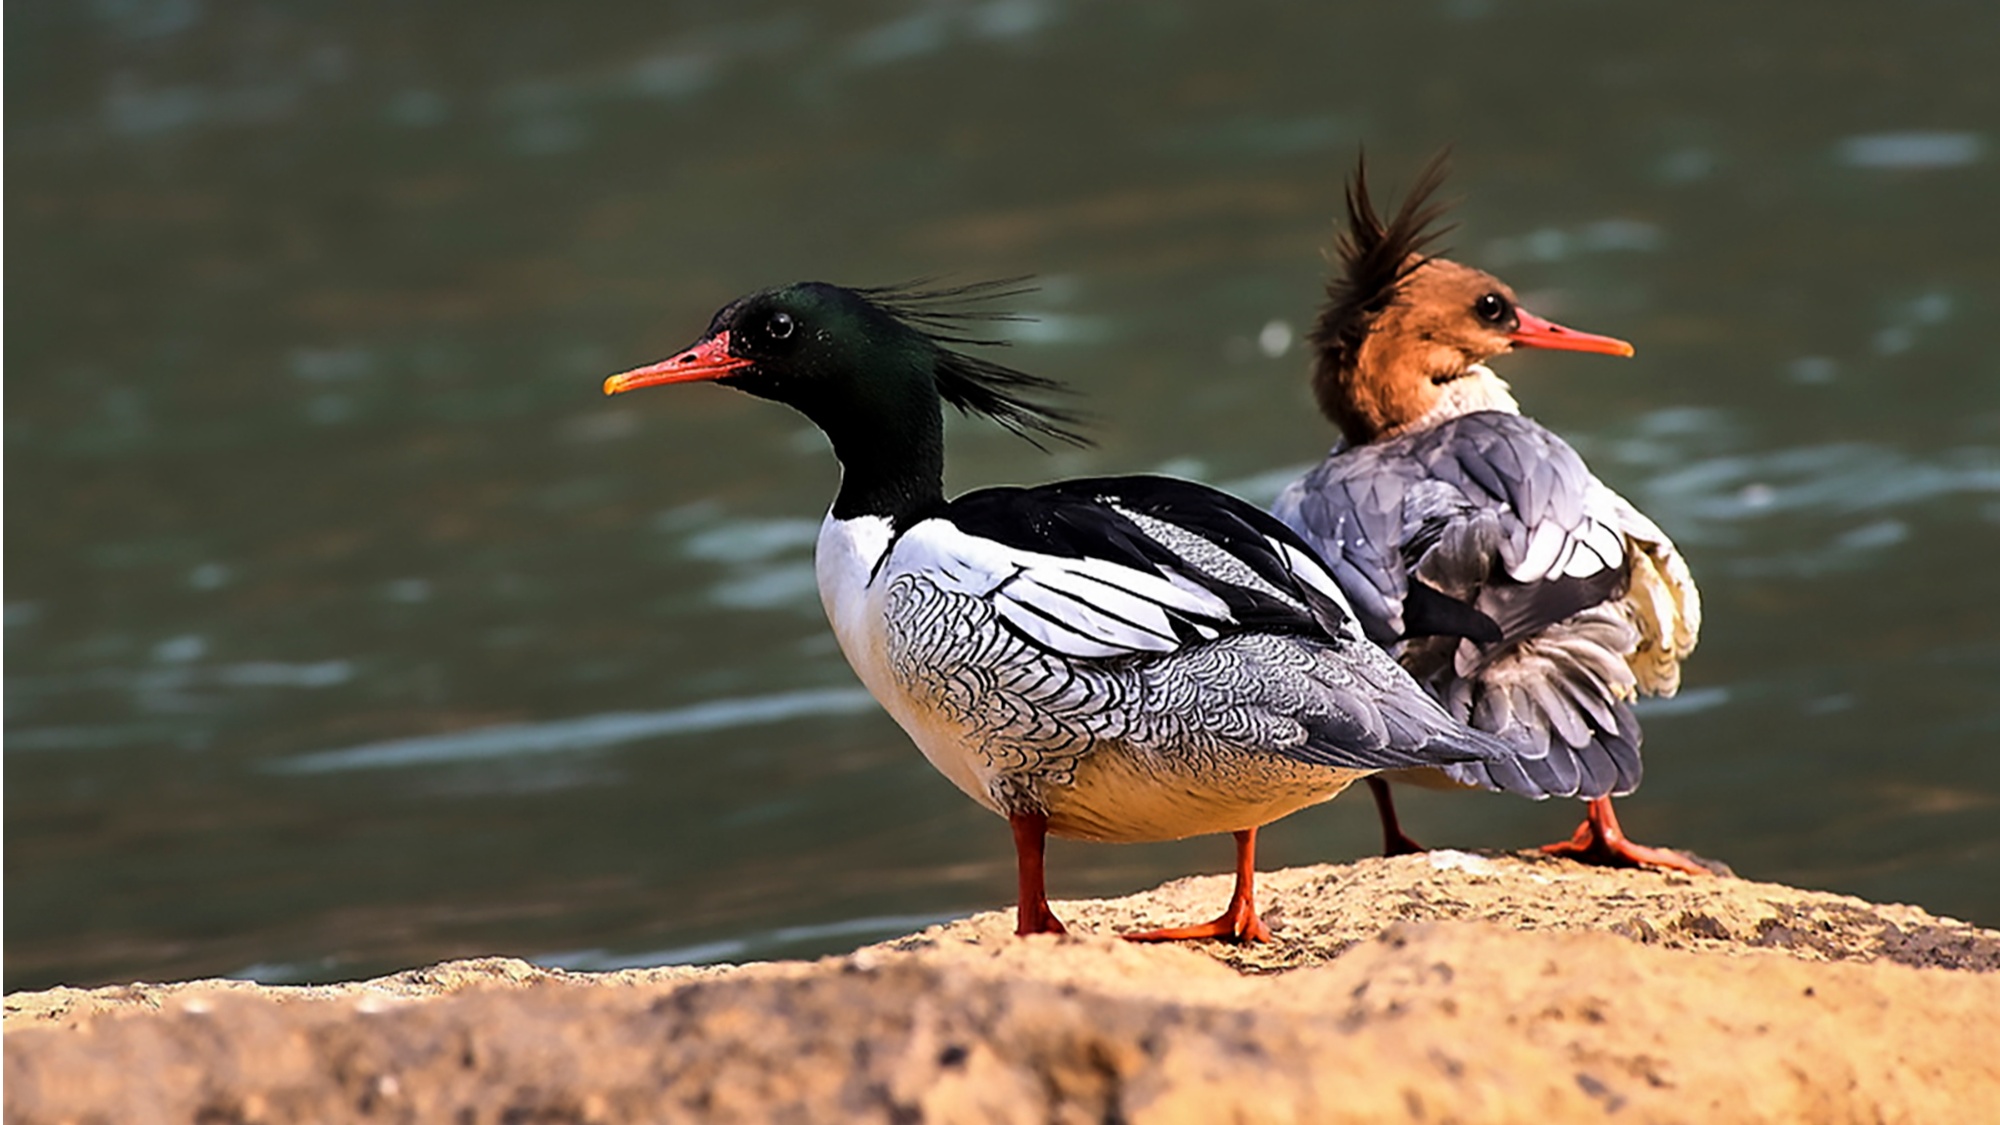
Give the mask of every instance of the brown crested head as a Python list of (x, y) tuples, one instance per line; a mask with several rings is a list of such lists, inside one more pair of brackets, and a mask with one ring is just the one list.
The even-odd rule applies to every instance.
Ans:
[(1315, 350), (1314, 393), (1322, 410), (1352, 444), (1362, 444), (1423, 418), (1435, 409), (1454, 383), (1471, 373), (1474, 366), (1517, 345), (1631, 355), (1629, 343), (1562, 328), (1521, 308), (1511, 287), (1486, 272), (1428, 253), (1449, 228), (1436, 225), (1450, 205), (1432, 200), (1449, 170), (1445, 152), (1429, 161), (1392, 217), (1385, 221), (1371, 203), (1363, 161), (1346, 189), (1347, 220), (1335, 243), (1336, 271), (1327, 283), (1326, 300), (1309, 338)]

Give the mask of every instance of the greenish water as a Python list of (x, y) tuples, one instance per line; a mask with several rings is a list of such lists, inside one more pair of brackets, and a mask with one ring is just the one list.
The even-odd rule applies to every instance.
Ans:
[[(1387, 187), (1454, 141), (1460, 257), (1503, 273), (1540, 313), (1638, 343), (1636, 359), (1524, 354), (1502, 362), (1521, 399), (1679, 539), (1705, 592), (1709, 621), (1679, 699), (1648, 711), (1648, 782), (1622, 809), (1633, 834), (1727, 859), (1746, 875), (1852, 892), (2000, 925), (2000, 602), (2000, 373), (1988, 330), (2000, 317), (2000, 19), (1986, 3), (1780, 5), (1496, 2), (1324, 5), (1061, 2), (354, 6), (106, 0), (9, 5), (6, 47), (6, 988), (227, 973), (273, 980), (337, 978), (486, 952), (579, 966), (824, 952), (1012, 899), (1005, 829), (935, 775), (848, 673), (820, 616), (807, 560), (836, 472), (817, 434), (785, 410), (711, 387), (601, 399), (600, 378), (688, 343), (724, 299), (771, 282), (1040, 275), (1009, 361), (1077, 384), (1102, 419), (1099, 449), (1050, 457), (977, 424), (952, 428), (952, 486), (1147, 469), (1195, 475), (1265, 501), (1332, 440), (1310, 408), (1296, 334), (1312, 313), (1340, 181), (1363, 141)], [(1435, 843), (1514, 848), (1567, 834), (1576, 805), (1419, 792), (1405, 802), (1411, 832)], [(1053, 849), (1054, 894), (1108, 894), (1227, 865), (1225, 841)], [(1352, 858), (1376, 844), (1372, 807), (1357, 793), (1268, 832), (1266, 865)]]

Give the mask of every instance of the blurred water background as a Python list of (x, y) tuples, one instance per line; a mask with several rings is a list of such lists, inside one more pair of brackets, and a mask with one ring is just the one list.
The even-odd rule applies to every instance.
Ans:
[[(344, 5), (204, 0), (9, 3), (6, 47), (5, 987), (231, 974), (276, 982), (340, 978), (491, 952), (580, 967), (819, 953), (1012, 900), (1005, 828), (938, 778), (856, 686), (820, 617), (808, 554), (836, 469), (818, 434), (784, 409), (711, 387), (600, 398), (603, 375), (677, 350), (725, 299), (772, 282), (1040, 275), (1008, 361), (1076, 383), (1102, 418), (1099, 449), (1046, 457), (984, 425), (953, 423), (952, 486), (1149, 469), (1196, 476), (1264, 501), (1332, 441), (1307, 396), (1299, 335), (1314, 310), (1341, 180), (1363, 142), (1387, 191), (1444, 142), (1457, 145), (1455, 256), (1502, 273), (1544, 315), (1637, 342), (1636, 359), (1530, 353), (1501, 361), (1520, 398), (1680, 541), (1705, 591), (1709, 622), (1679, 698), (1647, 709), (1649, 778), (1623, 812), (1634, 835), (1724, 858), (1748, 876), (1853, 892), (2000, 926), (2000, 377), (1990, 329), (2000, 314), (2000, 11), (1981, 0), (1763, 5), (1552, 0), (1418, 0), (1398, 5), (1054, 1)], [(1575, 803), (1409, 793), (1410, 831), (1438, 844), (1517, 848), (1567, 834)], [(1055, 846), (1053, 893), (1105, 895), (1228, 864), (1222, 839), (1143, 847)], [(1360, 792), (1271, 829), (1265, 865), (1350, 859), (1376, 847), (1374, 812)]]

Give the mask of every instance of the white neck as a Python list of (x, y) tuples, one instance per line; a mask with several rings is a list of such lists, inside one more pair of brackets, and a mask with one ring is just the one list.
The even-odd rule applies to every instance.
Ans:
[(1486, 411), (1520, 414), (1520, 407), (1511, 394), (1509, 385), (1484, 364), (1473, 364), (1466, 374), (1443, 385), (1438, 400), (1431, 409), (1408, 424), (1396, 428), (1385, 436), (1427, 429), (1463, 415)]

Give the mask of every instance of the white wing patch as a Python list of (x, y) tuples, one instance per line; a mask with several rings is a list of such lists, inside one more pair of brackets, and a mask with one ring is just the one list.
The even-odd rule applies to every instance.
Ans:
[(1623, 538), (1612, 527), (1595, 519), (1588, 519), (1571, 534), (1553, 521), (1543, 521), (1529, 530), (1525, 548), (1503, 551), (1503, 555), (1519, 553), (1518, 560), (1507, 563), (1507, 574), (1515, 580), (1524, 583), (1563, 578), (1587, 578), (1620, 565), (1624, 558)]
[(1267, 538), (1293, 575), (1338, 606), (1351, 618), (1355, 616), (1354, 609), (1335, 578), (1319, 559), (1279, 540)]
[(1223, 600), (1197, 586), (1105, 560), (1061, 557), (1021, 550), (965, 533), (943, 519), (917, 523), (898, 541), (878, 583), (905, 574), (919, 574), (945, 590), (983, 598), (1010, 625), (1043, 648), (1072, 657), (1099, 658), (1174, 651), (1184, 643), (1175, 627), (1176, 620), (1192, 626), (1197, 635), (1210, 640), (1220, 633), (1203, 621), (1229, 625), (1234, 619)]

